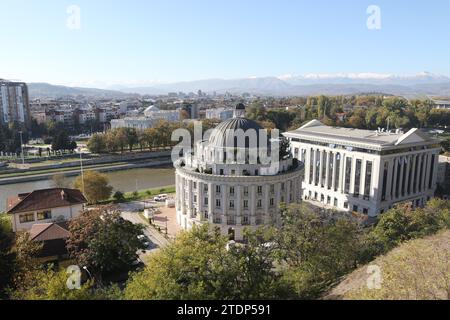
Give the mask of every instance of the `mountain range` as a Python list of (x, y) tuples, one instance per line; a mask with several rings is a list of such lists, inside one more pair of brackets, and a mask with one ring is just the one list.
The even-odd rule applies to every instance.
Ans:
[(214, 79), (180, 82), (139, 87), (111, 86), (106, 89), (96, 89), (88, 88), (56, 86), (40, 83), (29, 83), (31, 97), (39, 96), (78, 95), (108, 97), (123, 97), (129, 94), (152, 95), (166, 94), (170, 92), (196, 92), (201, 89), (203, 92), (220, 94), (228, 92), (234, 94), (248, 93), (258, 95), (289, 96), (302, 96), (323, 94), (328, 95), (342, 95), (376, 93), (403, 96), (408, 98), (430, 96), (450, 96), (450, 77), (425, 72), (414, 75), (404, 76), (390, 74), (362, 73), (338, 74), (319, 74), (272, 76), (268, 77), (256, 77), (236, 79)]

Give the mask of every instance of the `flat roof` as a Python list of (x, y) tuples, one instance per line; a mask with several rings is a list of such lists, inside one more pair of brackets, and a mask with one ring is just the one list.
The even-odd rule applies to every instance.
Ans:
[(393, 130), (390, 132), (381, 132), (373, 130), (367, 130), (348, 128), (327, 126), (317, 120), (312, 120), (300, 128), (286, 133), (285, 136), (292, 138), (298, 137), (315, 140), (322, 139), (344, 144), (351, 144), (353, 143), (362, 144), (375, 147), (378, 149), (389, 147), (399, 147), (402, 145), (435, 143), (440, 142), (421, 130), (417, 129), (412, 129), (407, 132), (405, 132), (398, 130)]

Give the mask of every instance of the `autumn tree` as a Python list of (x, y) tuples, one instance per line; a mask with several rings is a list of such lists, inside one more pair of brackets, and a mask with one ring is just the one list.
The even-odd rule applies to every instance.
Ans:
[(113, 188), (109, 185), (109, 181), (106, 175), (93, 171), (86, 171), (81, 177), (81, 175), (76, 178), (74, 182), (74, 188), (81, 190), (84, 194), (89, 202), (90, 203), (97, 203), (103, 200), (107, 200), (111, 195)]

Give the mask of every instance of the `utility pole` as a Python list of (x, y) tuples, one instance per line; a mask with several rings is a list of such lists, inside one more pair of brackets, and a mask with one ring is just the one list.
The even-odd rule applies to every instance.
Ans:
[(82, 149), (80, 146), (79, 150), (80, 156), (80, 167), (82, 182), (82, 190), (83, 194), (85, 193), (84, 176), (83, 168), (82, 155)]
[(22, 165), (24, 165), (24, 157), (23, 144), (23, 140), (22, 136), (23, 132), (21, 131), (19, 131), (20, 136), (21, 148), (21, 153)]

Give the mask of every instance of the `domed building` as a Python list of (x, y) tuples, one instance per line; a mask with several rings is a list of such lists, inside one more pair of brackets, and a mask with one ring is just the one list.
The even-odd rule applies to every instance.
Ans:
[(266, 224), (280, 224), (280, 204), (296, 203), (301, 201), (302, 193), (301, 183), (303, 172), (303, 164), (294, 159), (286, 146), (279, 148), (279, 140), (270, 138), (266, 130), (254, 121), (244, 118), (246, 108), (242, 103), (235, 106), (234, 117), (219, 124), (213, 131), (207, 139), (197, 143), (195, 152), (187, 154), (182, 158), (175, 162), (176, 174), (176, 203), (177, 221), (184, 229), (188, 229), (197, 224), (209, 223), (213, 227), (220, 228), (222, 233), (237, 241), (243, 240), (243, 232), (245, 228), (253, 228)]

